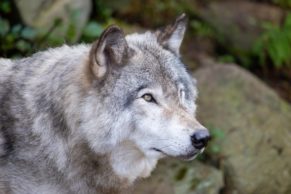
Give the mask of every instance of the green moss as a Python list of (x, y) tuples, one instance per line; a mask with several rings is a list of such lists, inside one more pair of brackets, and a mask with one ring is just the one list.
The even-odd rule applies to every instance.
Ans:
[(184, 167), (180, 169), (177, 173), (175, 177), (175, 180), (180, 181), (185, 178), (185, 177), (187, 173), (187, 168)]
[(201, 181), (199, 179), (195, 178), (194, 177), (191, 181), (191, 184), (189, 189), (190, 191), (194, 191), (197, 187)]

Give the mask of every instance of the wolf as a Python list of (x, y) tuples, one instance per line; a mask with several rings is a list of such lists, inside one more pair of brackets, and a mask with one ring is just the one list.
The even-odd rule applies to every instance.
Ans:
[(186, 28), (187, 18), (183, 13), (172, 24), (157, 30), (125, 35), (121, 28), (115, 25), (109, 26), (94, 43), (74, 46), (63, 46), (36, 53), (30, 57), (14, 60), (0, 58), (0, 194), (110, 194), (127, 193), (136, 179), (150, 176), (159, 159), (166, 157), (172, 157), (184, 160), (190, 160), (203, 151), (209, 139), (209, 131), (195, 119), (197, 91), (195, 80), (190, 76), (181, 60), (179, 52)]

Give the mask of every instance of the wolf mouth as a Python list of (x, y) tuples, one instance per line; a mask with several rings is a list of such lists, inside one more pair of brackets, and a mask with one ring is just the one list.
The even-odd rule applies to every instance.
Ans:
[(197, 155), (203, 152), (204, 150), (204, 148), (200, 150), (195, 150), (187, 154), (183, 155), (179, 155), (175, 156), (168, 154), (165, 152), (157, 148), (153, 148), (151, 149), (162, 154), (166, 156), (166, 157), (177, 158), (181, 160), (186, 160), (184, 161), (192, 160), (197, 157)]

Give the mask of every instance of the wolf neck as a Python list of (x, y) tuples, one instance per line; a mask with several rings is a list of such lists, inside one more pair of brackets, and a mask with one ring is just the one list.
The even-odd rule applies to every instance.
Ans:
[(152, 171), (155, 167), (157, 163), (157, 158), (148, 158), (134, 145), (130, 142), (124, 142), (120, 144), (111, 152), (110, 159), (110, 161), (112, 166), (113, 172), (119, 177), (128, 181), (129, 184), (133, 183), (137, 178), (144, 178), (150, 176), (150, 175)]
[[(87, 143), (83, 142), (82, 144), (76, 144), (71, 147), (71, 156), (68, 160), (67, 167), (63, 170), (67, 171), (70, 176), (67, 177), (67, 181), (73, 185), (72, 191), (77, 193), (82, 190), (88, 193), (93, 193), (97, 190), (106, 193), (122, 193), (131, 189), (132, 184), (136, 179), (149, 176), (151, 172), (156, 165), (158, 159), (147, 159), (133, 144), (126, 142), (120, 144), (114, 148), (112, 152), (105, 154), (96, 154), (93, 150), (89, 148)], [(84, 188), (88, 188), (85, 191)]]
[(89, 144), (84, 141), (80, 141), (76, 144), (70, 144), (68, 151), (70, 154), (69, 156), (68, 154), (66, 166), (61, 170), (62, 174), (66, 175), (65, 182), (70, 186), (69, 189), (72, 193), (96, 193), (96, 191), (102, 191), (103, 194), (122, 193), (130, 187), (130, 186), (126, 180), (120, 178), (114, 173), (110, 164), (109, 154), (97, 154), (90, 148)]

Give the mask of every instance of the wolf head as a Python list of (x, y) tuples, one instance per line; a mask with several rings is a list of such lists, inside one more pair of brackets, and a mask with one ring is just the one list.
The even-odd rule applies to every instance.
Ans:
[(92, 148), (98, 153), (110, 152), (120, 146), (127, 145), (128, 149), (138, 151), (142, 155), (149, 158), (160, 158), (164, 156), (178, 157), (184, 159), (192, 159), (203, 150), (209, 137), (208, 131), (195, 118), (195, 112), (196, 108), (195, 101), (197, 94), (195, 82), (187, 72), (180, 58), (179, 49), (185, 32), (187, 20), (184, 14), (177, 18), (173, 24), (154, 32), (148, 32), (141, 34), (132, 34), (125, 36), (122, 30), (116, 26), (110, 26), (103, 33), (98, 41), (92, 44), (89, 59), (89, 71), (92, 83), (92, 87), (83, 105), (83, 111), (85, 116), (83, 124), (83, 131)]

